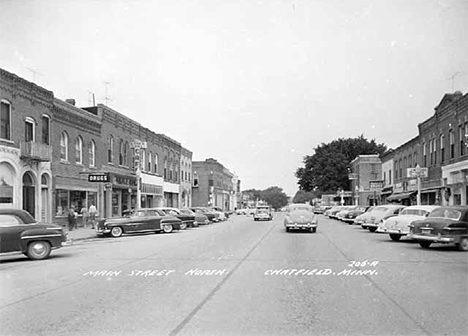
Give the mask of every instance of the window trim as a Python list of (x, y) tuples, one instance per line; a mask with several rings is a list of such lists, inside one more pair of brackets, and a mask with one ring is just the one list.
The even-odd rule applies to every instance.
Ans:
[(94, 140), (91, 140), (89, 143), (88, 155), (89, 163), (89, 167), (96, 167), (95, 160), (95, 149), (96, 149)]
[[(64, 130), (61, 134), (60, 141), (60, 150), (61, 148), (60, 154), (60, 158), (61, 162), (68, 162), (68, 154), (69, 137), (67, 132), (65, 131)], [(64, 149), (64, 157), (62, 157), (62, 149)], [(63, 145), (62, 141), (63, 139), (64, 143)]]
[[(41, 117), (42, 123), (41, 135), (41, 140), (43, 144), (50, 145), (50, 141), (51, 125), (51, 118), (49, 115), (45, 114), (44, 113)], [(48, 130), (46, 142), (44, 142), (44, 122), (45, 118), (47, 121), (47, 126)]]
[[(6, 133), (7, 131), (7, 137), (5, 138), (2, 137), (0, 132), (0, 139), (2, 140), (11, 141), (12, 139), (11, 129), (12, 121), (12, 104), (10, 101), (3, 99), (0, 100), (1, 104), (4, 104), (8, 106), (8, 123)], [(0, 124), (1, 122), (1, 110), (0, 112)]]
[[(35, 142), (36, 134), (36, 130), (35, 128), (36, 124), (35, 120), (31, 117), (26, 117), (24, 120), (25, 124), (31, 124), (32, 126), (32, 140), (30, 141), (28, 141), (25, 139), (26, 142)], [(26, 137), (26, 133), (25, 131), (25, 135)]]
[[(82, 136), (78, 136), (75, 141), (75, 163), (78, 164), (83, 164), (83, 139), (80, 137)], [(78, 153), (79, 153), (78, 161), (77, 159)]]

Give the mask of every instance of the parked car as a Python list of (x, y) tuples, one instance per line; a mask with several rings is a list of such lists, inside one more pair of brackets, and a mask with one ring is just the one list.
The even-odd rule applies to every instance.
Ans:
[(197, 213), (189, 209), (183, 208), (184, 209), (179, 209), (182, 214), (194, 215), (195, 219), (193, 223), (193, 227), (197, 227), (200, 225), (206, 225), (210, 223), (210, 222), (207, 216), (201, 213)]
[(182, 222), (181, 226), (181, 230), (183, 230), (187, 228), (188, 227), (193, 227), (193, 224), (195, 220), (195, 216), (192, 214), (185, 214), (181, 213), (179, 209), (171, 207), (158, 207), (154, 209), (157, 209), (163, 211), (166, 215), (173, 216), (181, 220)]
[(396, 205), (388, 204), (386, 205), (376, 206), (370, 214), (369, 217), (366, 217), (363, 224), (361, 225), (363, 228), (367, 228), (370, 232), (375, 232), (380, 224), (384, 221), (391, 217), (397, 216), (403, 208), (407, 207), (402, 205)]
[(336, 219), (343, 221), (345, 215), (346, 215), (351, 211), (357, 209), (358, 206), (356, 205), (352, 205), (348, 206), (343, 206), (343, 207), (336, 215)]
[(318, 219), (317, 215), (313, 211), (313, 207), (307, 204), (289, 204), (284, 221), (284, 226), (286, 231), (288, 232), (292, 229), (307, 230), (314, 233), (316, 232), (318, 224)]
[(210, 223), (216, 222), (218, 221), (217, 218), (216, 214), (212, 212), (205, 208), (201, 207), (191, 207), (189, 209), (196, 213), (205, 215), (208, 219)]
[(347, 223), (351, 225), (353, 224), (356, 218), (362, 214), (364, 214), (367, 210), (371, 210), (375, 207), (363, 206), (358, 206), (353, 210), (351, 210), (344, 214), (342, 220)]
[(163, 212), (157, 209), (151, 208), (145, 208), (127, 212), (124, 217), (105, 218), (99, 221), (96, 230), (97, 235), (119, 237), (123, 234), (131, 233), (152, 232), (159, 232), (170, 233), (174, 230), (180, 230), (182, 223), (180, 219), (167, 215)]
[[(362, 225), (365, 221), (368, 217), (369, 219), (373, 210), (374, 212), (375, 206), (370, 206), (365, 212), (361, 214), (356, 217), (353, 224), (356, 225)], [(362, 227), (366, 229), (368, 228), (366, 227)]]
[(246, 208), (246, 215), (249, 216), (253, 216), (255, 212), (255, 208)]
[(226, 213), (221, 209), (218, 207), (207, 207), (208, 210), (216, 214), (217, 214), (218, 221), (223, 221), (227, 219)]
[(338, 206), (331, 208), (328, 213), (328, 217), (332, 219), (336, 219), (336, 217), (337, 213), (343, 209), (343, 206)]
[(212, 210), (220, 213), (223, 214), (224, 218), (224, 219), (220, 215), (220, 220), (226, 220), (227, 219), (228, 219), (230, 214), (233, 212), (225, 211), (219, 207), (215, 206), (211, 206), (213, 207), (207, 207)]
[(377, 232), (388, 233), (391, 239), (395, 241), (401, 240), (400, 238), (409, 234), (410, 229), (409, 225), (414, 221), (423, 219), (427, 217), (431, 211), (432, 211), (440, 206), (423, 205), (418, 206), (409, 206), (402, 210), (397, 216), (389, 218), (378, 227)]
[(418, 241), (421, 247), (425, 248), (429, 248), (432, 243), (455, 244), (461, 251), (468, 251), (468, 206), (442, 206), (433, 210), (425, 219), (412, 222), (410, 226), (410, 233), (408, 237)]
[(235, 213), (237, 214), (235, 215), (246, 215), (246, 209), (236, 209)]
[(261, 209), (257, 209), (253, 217), (254, 217), (254, 221), (267, 220), (272, 220), (273, 218), (273, 216), (271, 210), (265, 209), (259, 208)]
[(0, 253), (15, 252), (21, 252), (32, 260), (41, 260), (49, 257), (52, 249), (57, 249), (67, 244), (67, 235), (59, 225), (51, 224), (37, 223), (33, 217), (26, 211), (17, 209), (0, 209)]

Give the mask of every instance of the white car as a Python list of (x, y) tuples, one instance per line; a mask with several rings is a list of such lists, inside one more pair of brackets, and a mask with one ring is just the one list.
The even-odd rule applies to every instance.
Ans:
[(397, 241), (403, 236), (409, 235), (410, 229), (409, 225), (414, 221), (417, 220), (425, 219), (430, 212), (440, 206), (428, 205), (421, 205), (419, 206), (410, 206), (402, 210), (398, 216), (393, 217), (389, 218), (378, 226), (377, 232), (388, 233), (392, 240)]

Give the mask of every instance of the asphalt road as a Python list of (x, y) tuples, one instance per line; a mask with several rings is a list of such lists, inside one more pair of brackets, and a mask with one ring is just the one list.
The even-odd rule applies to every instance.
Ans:
[(283, 214), (277, 213), (273, 221), (257, 222), (247, 216), (235, 216), (224, 222), (169, 234), (150, 234), (91, 240), (53, 251), (50, 260), (32, 262), (21, 255), (5, 255), (0, 258), (0, 335), (299, 335), (468, 335), (468, 254), (447, 246), (435, 246), (427, 251), (410, 241), (392, 242), (387, 235), (374, 233), (320, 216), (318, 233), (286, 233), (282, 225)]

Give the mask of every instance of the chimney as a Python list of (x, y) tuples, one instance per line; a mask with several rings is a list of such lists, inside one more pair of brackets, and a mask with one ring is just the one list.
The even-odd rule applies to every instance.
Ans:
[(65, 101), (70, 104), (75, 106), (76, 102), (75, 99), (66, 99)]

